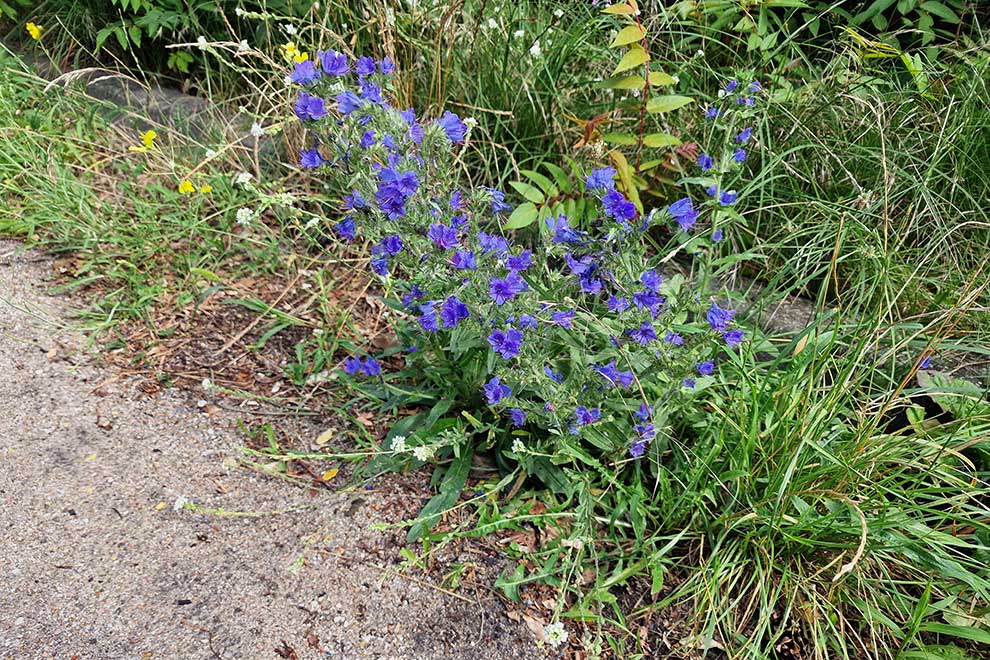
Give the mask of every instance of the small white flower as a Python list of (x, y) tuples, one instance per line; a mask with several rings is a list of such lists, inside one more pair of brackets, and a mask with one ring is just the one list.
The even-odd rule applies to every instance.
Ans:
[(245, 172), (241, 172), (236, 175), (234, 182), (235, 185), (245, 186), (249, 184), (253, 177), (251, 173)]
[(558, 8), (554, 10), (553, 15), (558, 18), (562, 17), (563, 15), (563, 10), (559, 8)]
[(250, 45), (246, 39), (240, 41), (238, 45), (238, 52), (246, 52), (250, 50)]
[(696, 53), (696, 54), (698, 57), (702, 57), (705, 55), (705, 51), (703, 49), (699, 49)]
[(472, 129), (477, 127), (478, 123), (477, 119), (472, 116), (468, 116), (462, 120), (464, 124), (469, 128), (467, 129)]
[(285, 192), (277, 194), (276, 199), (277, 203), (287, 206), (291, 206), (294, 204), (295, 200), (294, 196), (291, 193)]
[(418, 446), (413, 449), (413, 454), (415, 458), (421, 461), (425, 462), (429, 460), (433, 455), (434, 451), (432, 447), (426, 446)]
[(292, 79), (291, 75), (286, 75), (283, 79), (283, 86), (286, 87), (291, 87), (294, 83)]
[(320, 218), (316, 217), (312, 217), (306, 222), (305, 227), (307, 229), (312, 229), (319, 224)]
[(513, 34), (513, 38), (520, 39), (525, 36), (525, 30), (521, 29), (518, 29), (520, 30), (516, 30)]
[(390, 7), (386, 7), (385, 12), (385, 21), (386, 25), (390, 26), (390, 27), (395, 25), (395, 15), (394, 10)]
[(183, 496), (178, 496), (173, 504), (172, 508), (174, 512), (180, 512), (185, 509), (187, 504), (192, 504), (189, 500)]
[(513, 441), (511, 448), (512, 452), (517, 454), (526, 453), (526, 445), (518, 438)]
[(250, 225), (254, 217), (254, 211), (245, 207), (237, 210), (236, 215), (236, 223), (241, 226), (246, 226)]
[(539, 57), (542, 53), (539, 40), (536, 40), (531, 47), (529, 51), (530, 55), (534, 57)]
[(236, 7), (238, 8), (235, 8), (235, 15), (239, 17), (243, 16), (245, 14), (244, 10), (240, 7)]
[(671, 77), (674, 83), (675, 84), (679, 83), (679, 77), (675, 74), (676, 75), (672, 75)]
[(294, 25), (290, 24), (284, 24), (282, 27), (286, 34), (291, 36), (297, 34), (298, 30)]
[(393, 438), (391, 442), (391, 450), (397, 453), (402, 453), (407, 451), (406, 437), (403, 435), (398, 435)]
[(216, 150), (212, 149), (207, 149), (205, 153), (206, 157), (209, 159), (211, 159), (217, 156), (218, 152)]
[(319, 328), (317, 328), (313, 330), (313, 335), (319, 337), (323, 336), (324, 332), (324, 330)]
[(213, 385), (212, 381), (208, 378), (204, 379), (203, 378), (201, 385), (204, 390), (210, 390), (213, 386)]
[(545, 640), (551, 647), (556, 648), (566, 642), (568, 634), (562, 623), (557, 622), (546, 625), (544, 631)]
[(206, 50), (207, 44), (207, 39), (203, 36), (199, 36), (197, 39), (197, 47), (201, 50)]
[[(496, 29), (498, 26), (498, 22), (493, 18), (489, 18), (486, 25), (488, 29)], [(481, 27), (485, 27), (484, 25)]]
[(264, 129), (259, 122), (253, 122), (250, 130), (250, 134), (255, 137), (259, 138), (265, 135)]

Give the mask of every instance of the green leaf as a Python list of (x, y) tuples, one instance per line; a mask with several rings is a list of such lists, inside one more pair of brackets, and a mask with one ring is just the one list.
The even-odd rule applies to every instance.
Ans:
[(920, 8), (941, 18), (948, 23), (957, 24), (960, 22), (959, 16), (951, 9), (940, 2), (933, 0), (927, 0), (921, 3)]
[(646, 33), (645, 29), (641, 26), (637, 24), (627, 26), (620, 31), (615, 38), (610, 46), (612, 48), (620, 47), (628, 44), (642, 40)]
[(536, 204), (541, 204), (546, 200), (543, 194), (538, 188), (526, 183), (518, 181), (512, 181), (508, 184), (526, 199)]
[(644, 49), (637, 45), (629, 50), (623, 57), (613, 72), (613, 76), (619, 73), (641, 65), (650, 60), (650, 56)]
[(523, 169), (519, 172), (528, 178), (538, 186), (547, 197), (555, 197), (558, 193), (557, 187), (555, 185), (549, 178), (535, 171)]
[(631, 15), (635, 13), (635, 8), (628, 3), (620, 3), (618, 4), (612, 5), (605, 8), (602, 13), (616, 15)]
[(627, 146), (630, 145), (635, 145), (637, 142), (637, 137), (631, 134), (625, 133), (611, 132), (603, 135), (603, 139), (608, 143)]
[(959, 626), (935, 623), (923, 623), (918, 630), (920, 632), (929, 632), (944, 635), (948, 635), (977, 642), (981, 644), (990, 644), (990, 632), (978, 628), (966, 626)]
[(546, 170), (550, 172), (560, 189), (566, 193), (570, 193), (573, 188), (570, 178), (562, 168), (552, 163), (546, 162), (542, 163), (542, 165)]
[(643, 140), (643, 144), (648, 147), (655, 148), (659, 148), (671, 146), (676, 146), (681, 144), (681, 140), (672, 135), (664, 133), (655, 133), (644, 136)]
[(599, 87), (605, 89), (642, 89), (645, 85), (645, 79), (641, 76), (635, 74), (630, 76), (620, 76), (608, 78), (600, 83)]
[(690, 97), (675, 95), (662, 96), (654, 97), (648, 100), (646, 110), (650, 113), (655, 114), (668, 112), (685, 106), (694, 100)]
[(538, 209), (533, 203), (529, 202), (520, 205), (515, 208), (504, 226), (505, 230), (517, 229), (525, 227), (536, 221), (538, 214)]
[(659, 71), (655, 71), (649, 73), (649, 81), (651, 86), (667, 86), (675, 84), (676, 80), (668, 74)]

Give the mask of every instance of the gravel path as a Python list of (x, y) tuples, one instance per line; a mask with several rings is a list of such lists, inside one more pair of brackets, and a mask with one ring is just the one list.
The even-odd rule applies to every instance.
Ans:
[[(78, 350), (81, 340), (65, 321), (72, 300), (45, 295), (51, 261), (10, 241), (0, 241), (0, 550), (0, 658), (541, 658), (528, 629), (507, 619), (502, 605), (483, 592), (461, 587), (458, 600), (421, 581), (392, 575), (395, 551), (382, 534), (370, 529), (402, 495), (383, 488), (370, 493), (318, 495), (223, 462), (243, 441), (232, 427), (236, 417), (202, 411), (183, 393), (171, 389), (149, 398), (135, 384), (92, 366)], [(261, 515), (227, 516), (172, 508), (180, 496), (200, 506)]]

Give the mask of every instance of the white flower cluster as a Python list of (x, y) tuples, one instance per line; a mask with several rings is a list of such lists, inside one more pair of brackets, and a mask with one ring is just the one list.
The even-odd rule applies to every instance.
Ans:
[(555, 622), (545, 626), (544, 633), (545, 640), (551, 647), (556, 649), (564, 643), (565, 643), (568, 637), (568, 633), (561, 622)]

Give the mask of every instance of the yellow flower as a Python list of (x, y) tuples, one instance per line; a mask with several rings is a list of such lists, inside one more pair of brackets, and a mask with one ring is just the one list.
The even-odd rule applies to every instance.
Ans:
[(195, 192), (196, 188), (190, 180), (186, 179), (181, 182), (178, 187), (178, 192), (181, 194), (190, 194)]
[(201, 186), (200, 185), (199, 192), (202, 193), (208, 193), (212, 192), (213, 188), (210, 184), (205, 184)]
[(297, 48), (294, 42), (289, 42), (281, 46), (283, 53), (283, 57), (288, 61), (293, 60), (300, 52)]
[(297, 63), (305, 62), (308, 58), (308, 52), (298, 52), (292, 59)]
[(145, 132), (140, 135), (141, 140), (145, 147), (150, 149), (154, 147), (154, 141), (157, 136), (157, 132), (153, 129)]
[(28, 22), (26, 25), (26, 29), (31, 38), (35, 40), (40, 40), (41, 34), (41, 28), (33, 22)]

